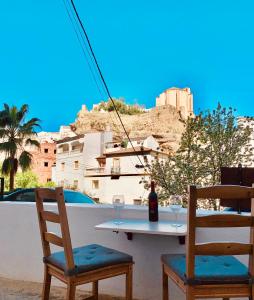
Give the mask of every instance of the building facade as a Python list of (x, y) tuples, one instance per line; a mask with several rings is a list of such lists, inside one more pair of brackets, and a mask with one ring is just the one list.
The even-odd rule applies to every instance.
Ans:
[(72, 137), (68, 137), (57, 141), (56, 148), (56, 163), (54, 171), (53, 169), (54, 176), (54, 180), (58, 186), (62, 186), (66, 188), (72, 188), (88, 193), (85, 189), (84, 184), (85, 172), (87, 168), (93, 168), (97, 166), (97, 162), (96, 157), (103, 155), (104, 144), (112, 141), (112, 131), (106, 131), (104, 132), (92, 132)]
[(112, 199), (114, 195), (124, 195), (125, 201), (128, 204), (136, 204), (147, 198), (149, 191), (146, 190), (144, 186), (144, 181), (148, 181), (150, 177), (147, 167), (154, 159), (166, 160), (169, 156), (162, 152), (158, 151), (159, 145), (157, 141), (151, 136), (147, 137), (139, 138), (132, 138), (132, 143), (134, 150), (129, 143), (125, 149), (120, 146), (111, 148), (108, 145), (102, 156), (97, 157), (98, 166), (95, 168), (86, 169), (84, 185), (85, 183), (85, 190), (88, 191), (91, 196), (97, 199), (102, 203), (112, 203)]
[(193, 114), (193, 95), (191, 92), (190, 88), (185, 88), (181, 89), (181, 88), (172, 87), (172, 88), (166, 90), (162, 93), (156, 98), (156, 105), (157, 107), (161, 106), (170, 105), (174, 107), (179, 111), (181, 111), (184, 117), (188, 117), (188, 116)]
[(45, 183), (52, 181), (52, 166), (53, 168), (56, 162), (56, 143), (52, 140), (51, 142), (47, 141), (41, 142), (40, 144), (40, 148), (38, 149), (33, 148), (30, 152), (31, 153), (33, 157), (32, 162), (32, 171), (37, 175), (39, 182), (44, 184)]

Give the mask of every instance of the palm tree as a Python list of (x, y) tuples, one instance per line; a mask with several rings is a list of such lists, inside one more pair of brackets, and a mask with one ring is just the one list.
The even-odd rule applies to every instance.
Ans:
[(25, 121), (25, 118), (28, 112), (28, 106), (29, 105), (25, 104), (19, 109), (15, 106), (10, 107), (6, 104), (4, 104), (4, 109), (0, 113), (0, 152), (5, 153), (5, 158), (2, 164), (2, 174), (9, 175), (10, 183), (10, 190), (14, 190), (14, 179), (18, 169), (20, 167), (22, 171), (24, 171), (30, 168), (32, 161), (32, 155), (26, 150), (26, 146), (34, 146), (38, 148), (40, 147), (39, 142), (32, 137), (36, 134), (35, 128), (40, 127), (39, 122), (41, 121), (37, 118), (33, 118), (28, 121)]

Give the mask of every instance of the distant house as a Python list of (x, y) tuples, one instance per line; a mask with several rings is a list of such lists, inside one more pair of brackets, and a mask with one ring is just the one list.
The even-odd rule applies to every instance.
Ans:
[(55, 164), (56, 160), (56, 143), (52, 140), (50, 141), (44, 141), (40, 142), (40, 148), (34, 148), (29, 152), (33, 155), (32, 162), (32, 168), (31, 166), (32, 171), (36, 174), (40, 183), (44, 183), (52, 181), (52, 168)]
[(141, 146), (153, 149), (154, 150), (159, 150), (160, 148), (160, 146), (158, 142), (154, 137), (153, 135), (148, 135), (150, 136), (147, 136), (131, 138), (131, 142), (132, 143), (128, 142), (127, 147), (129, 148), (133, 147), (131, 146), (137, 147)]
[(122, 143), (113, 142), (113, 135), (111, 131), (102, 131), (100, 132), (92, 132), (62, 139), (56, 142), (56, 165), (53, 167), (54, 179), (57, 185), (67, 188), (73, 188), (86, 193), (103, 203), (111, 203), (113, 195), (122, 194), (125, 196), (126, 203), (133, 204), (135, 199), (140, 199), (147, 198), (147, 190), (145, 190), (143, 180), (149, 178), (149, 173), (147, 167), (152, 161), (158, 157), (160, 159), (167, 159), (168, 155), (160, 151), (158, 142), (151, 136), (139, 138), (133, 138), (132, 142), (134, 149), (127, 143), (124, 148)]
[(144, 179), (149, 180), (149, 171), (147, 167), (151, 162), (157, 158), (161, 160), (166, 160), (169, 156), (159, 150), (159, 145), (155, 139), (151, 136), (147, 137), (139, 138), (133, 138), (132, 141), (133, 149), (130, 143), (127, 144), (127, 148), (123, 148), (112, 142), (112, 148), (110, 148), (108, 144), (103, 155), (97, 157), (97, 168), (87, 168), (86, 171), (85, 190), (90, 192), (90, 194), (101, 202), (111, 203), (112, 201), (113, 195), (122, 194), (125, 196), (125, 201), (127, 204), (131, 204), (135, 203), (135, 200), (147, 198), (148, 192), (144, 187)]
[(54, 172), (55, 176), (54, 180), (56, 184), (67, 188), (73, 188), (77, 189), (81, 191), (85, 191), (84, 184), (85, 172), (87, 168), (92, 168), (97, 166), (97, 162), (96, 157), (102, 155), (104, 148), (104, 144), (112, 140), (112, 132), (108, 131), (103, 132), (92, 132), (72, 137), (68, 137), (57, 141), (56, 148), (56, 163)]

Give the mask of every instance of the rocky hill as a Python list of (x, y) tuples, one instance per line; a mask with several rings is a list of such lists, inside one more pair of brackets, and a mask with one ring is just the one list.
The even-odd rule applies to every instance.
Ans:
[[(141, 137), (153, 134), (160, 144), (162, 148), (170, 152), (177, 149), (184, 127), (180, 120), (180, 112), (173, 106), (168, 105), (166, 106), (152, 108), (150, 111), (135, 115), (120, 115), (130, 137)], [(84, 105), (83, 105), (77, 116), (77, 118), (74, 124), (76, 131), (79, 134), (94, 130), (104, 130), (110, 126), (114, 134), (115, 141), (121, 141), (126, 139), (126, 136), (122, 128), (115, 112), (102, 112), (88, 111)]]

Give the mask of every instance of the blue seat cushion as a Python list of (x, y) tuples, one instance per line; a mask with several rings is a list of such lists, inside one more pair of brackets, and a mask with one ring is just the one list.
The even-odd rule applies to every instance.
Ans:
[(162, 256), (162, 262), (166, 265), (175, 273), (187, 284), (191, 285), (208, 284), (233, 283), (251, 283), (251, 278), (248, 272), (248, 268), (243, 264), (239, 260), (232, 256), (195, 256), (195, 279), (187, 279), (186, 274), (186, 256), (183, 254), (167, 254)]
[(129, 255), (100, 245), (94, 244), (89, 245), (73, 249), (73, 255), (75, 267), (74, 269), (70, 270), (67, 269), (64, 251), (54, 253), (47, 257), (44, 257), (44, 262), (51, 264), (63, 270), (67, 276), (71, 276), (109, 266), (126, 263), (133, 263), (133, 258)]

